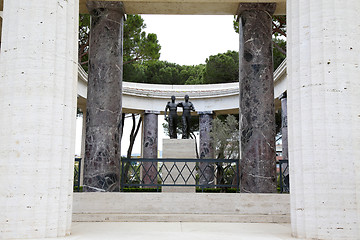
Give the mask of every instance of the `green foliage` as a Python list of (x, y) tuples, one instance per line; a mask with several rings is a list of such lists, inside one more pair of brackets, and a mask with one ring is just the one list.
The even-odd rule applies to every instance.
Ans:
[[(134, 78), (133, 82), (141, 79), (142, 72), (136, 66), (126, 68), (125, 66), (130, 63), (133, 63), (138, 61), (155, 60), (159, 59), (161, 46), (158, 41), (156, 34), (152, 33), (147, 34), (144, 30), (146, 26), (143, 19), (138, 15), (127, 15), (127, 19), (124, 24), (123, 58), (124, 64), (124, 71), (128, 72), (127, 78), (131, 79)], [(91, 20), (89, 14), (79, 14), (79, 44), (78, 61), (87, 73), (88, 70), (87, 62), (88, 64), (89, 41), (90, 26)], [(139, 70), (139, 71), (134, 74), (130, 73), (134, 69)]]
[(123, 65), (123, 81), (130, 82), (135, 82), (142, 83), (146, 82), (145, 67), (143, 62), (143, 64), (137, 63), (129, 63), (131, 64), (127, 64)]
[(204, 83), (207, 84), (222, 83), (239, 82), (239, 56), (238, 52), (234, 51), (228, 51), (225, 53), (218, 53), (220, 54), (210, 56), (206, 61), (206, 65), (204, 75)]
[(73, 192), (83, 192), (83, 186), (78, 187), (76, 186), (73, 187)]
[(286, 41), (280, 38), (273, 38), (273, 40), (274, 44), (278, 44), (276, 45), (280, 47), (274, 47), (273, 50), (273, 57), (274, 71), (278, 68), (281, 63), (285, 60), (286, 56), (280, 49), (285, 49), (286, 51)]
[(153, 60), (138, 62), (124, 65), (124, 81), (131, 82), (135, 82), (157, 84), (170, 84), (174, 85), (195, 84), (203, 84), (203, 73), (205, 65), (190, 66), (184, 65), (179, 65), (174, 63), (170, 63), (165, 61)]
[(204, 84), (204, 79), (205, 65), (203, 64), (199, 64), (201, 65), (191, 66), (183, 66), (184, 68), (181, 72), (182, 77), (185, 79), (186, 79), (185, 84), (187, 85), (200, 84)]
[(179, 65), (174, 63), (170, 63), (165, 61), (148, 61), (144, 64), (145, 70), (145, 74), (146, 78), (145, 81), (146, 83), (161, 84), (183, 84), (186, 82), (180, 77), (180, 73), (183, 68)]
[(206, 60), (206, 64), (202, 64), (194, 66), (182, 65), (166, 62), (167, 61), (151, 60), (124, 65), (124, 81), (157, 84), (166, 84), (179, 85), (188, 84), (186, 85), (195, 84), (208, 84), (217, 83), (238, 82), (238, 68), (239, 64), (238, 57), (238, 53), (234, 51), (230, 51), (212, 56), (211, 56)]
[(239, 123), (234, 115), (228, 115), (224, 121), (217, 117), (213, 122), (212, 129), (210, 134), (213, 140), (213, 146), (215, 151), (215, 155), (217, 159), (222, 159), (226, 158), (228, 159), (232, 158), (235, 159), (239, 158)]
[(159, 59), (160, 55), (160, 51), (161, 47), (157, 39), (157, 35), (153, 33), (148, 34), (143, 30), (147, 27), (140, 15), (128, 15), (124, 25), (124, 37), (123, 48), (124, 54), (123, 59), (125, 64), (135, 61), (154, 60)]

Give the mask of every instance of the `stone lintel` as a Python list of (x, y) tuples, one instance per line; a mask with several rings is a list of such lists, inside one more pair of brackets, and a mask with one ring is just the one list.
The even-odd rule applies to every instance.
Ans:
[(155, 114), (159, 115), (160, 113), (160, 111), (152, 110), (145, 110), (144, 113), (147, 114)]
[(124, 6), (122, 2), (116, 1), (88, 1), (87, 0), (86, 5), (88, 9), (90, 13), (91, 12), (97, 9), (106, 9), (112, 11), (116, 11), (120, 12), (124, 14), (125, 12)]
[(198, 115), (211, 115), (215, 113), (212, 111), (197, 111)]
[(271, 15), (273, 15), (276, 9), (277, 4), (275, 3), (240, 3), (238, 9), (237, 14), (240, 15), (245, 11), (256, 11), (256, 10), (260, 11), (264, 11), (270, 14)]

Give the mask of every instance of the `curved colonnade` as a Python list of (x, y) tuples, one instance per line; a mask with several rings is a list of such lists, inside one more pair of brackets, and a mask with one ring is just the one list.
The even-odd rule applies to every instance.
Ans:
[[(212, 111), (216, 114), (233, 114), (239, 112), (239, 83), (210, 84), (198, 85), (172, 85), (150, 84), (127, 82), (123, 82), (123, 90), (122, 107), (124, 113), (141, 113), (145, 111), (155, 111), (164, 114), (165, 105), (172, 95), (176, 96), (178, 102), (182, 101), (186, 94), (190, 96), (190, 100), (194, 105), (197, 111)], [(86, 107), (87, 89), (87, 73), (79, 66), (77, 91), (78, 95), (78, 107), (85, 111)], [(282, 93), (286, 91), (286, 59), (274, 73), (274, 95), (277, 99)], [(280, 109), (280, 101), (275, 98), (275, 105), (276, 109)]]

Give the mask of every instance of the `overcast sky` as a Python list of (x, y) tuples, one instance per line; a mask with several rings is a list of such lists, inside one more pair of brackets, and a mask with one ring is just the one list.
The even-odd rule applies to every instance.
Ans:
[(215, 55), (219, 53), (223, 53), (229, 50), (234, 50), (238, 51), (239, 47), (239, 39), (238, 35), (233, 28), (233, 16), (228, 15), (224, 16), (213, 16), (205, 15), (201, 16), (197, 15), (142, 15), (148, 28), (144, 30), (148, 33), (156, 33), (158, 37), (159, 42), (162, 47), (160, 60), (164, 60), (182, 65), (195, 65), (205, 63), (205, 60), (211, 55)]
[[(233, 50), (238, 51), (239, 45), (238, 35), (233, 28), (233, 16), (185, 15), (141, 15), (147, 27), (145, 30), (148, 33), (156, 33), (161, 47), (161, 55), (160, 60), (162, 60), (183, 65), (195, 65), (205, 63), (205, 60), (211, 55), (215, 55), (219, 53), (223, 53), (229, 50)], [(123, 136), (121, 149), (122, 155), (125, 155), (129, 144), (129, 137), (131, 126), (131, 119), (124, 122), (130, 126), (124, 128), (124, 132)], [(161, 125), (164, 121), (163, 116), (159, 116), (159, 140), (158, 149), (162, 151), (162, 139), (166, 137), (162, 129)], [(80, 146), (81, 120), (77, 122), (77, 139), (76, 154), (80, 155)], [(133, 152), (134, 153), (140, 153), (141, 132), (139, 132)]]

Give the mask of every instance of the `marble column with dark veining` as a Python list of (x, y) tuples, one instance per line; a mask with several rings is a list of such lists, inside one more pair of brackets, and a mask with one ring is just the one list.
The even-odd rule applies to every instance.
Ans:
[[(282, 141), (282, 159), (285, 160), (289, 160), (288, 157), (288, 135), (287, 116), (287, 92), (284, 92), (279, 98), (281, 101), (281, 115), (282, 123), (281, 121)], [(289, 186), (289, 167), (288, 163), (282, 163), (281, 169), (282, 169), (284, 177), (285, 177), (284, 182), (287, 186), (288, 188)]]
[[(200, 158), (205, 159), (214, 159), (214, 152), (212, 144), (212, 139), (210, 133), (212, 129), (213, 117), (213, 111), (207, 111), (205, 112), (198, 112), (199, 116), (199, 120), (200, 142)], [(205, 162), (200, 162), (199, 181), (200, 185), (209, 184), (214, 184), (214, 164), (209, 164)]]
[(120, 146), (122, 105), (122, 78), (123, 52), (122, 48), (123, 44), (123, 28), (124, 12), (122, 3), (118, 2), (87, 1), (87, 6), (92, 17), (90, 35), (89, 76), (87, 98), (87, 109), (85, 151), (84, 182), (84, 191), (119, 191), (120, 177), (121, 145)]
[(273, 72), (272, 51), (272, 15), (276, 8), (276, 4), (272, 3), (241, 3), (239, 6), (239, 24), (240, 46), (239, 50), (240, 72), (239, 76), (240, 86), (240, 123), (241, 139), (240, 143), (241, 159), (240, 165), (241, 173), (241, 192), (258, 193), (271, 193), (276, 192), (275, 129)]
[(280, 96), (281, 104), (281, 116), (282, 120), (281, 124), (282, 136), (282, 157), (284, 160), (288, 160), (288, 136), (287, 117), (287, 93), (285, 92)]
[[(156, 159), (158, 154), (158, 115), (161, 112), (153, 111), (145, 111), (143, 125), (144, 123), (143, 134), (144, 134), (143, 139), (143, 158)], [(157, 162), (144, 162), (143, 165), (142, 173), (144, 184), (157, 184)]]

